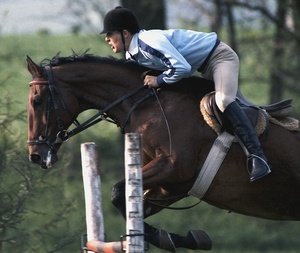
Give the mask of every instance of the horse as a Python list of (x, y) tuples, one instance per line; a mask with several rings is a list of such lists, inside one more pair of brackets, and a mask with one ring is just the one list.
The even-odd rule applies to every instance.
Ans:
[[(196, 76), (183, 79), (176, 84), (163, 87), (158, 90), (151, 89), (143, 85), (143, 75), (147, 69), (133, 62), (85, 54), (66, 57), (57, 56), (43, 64), (37, 64), (27, 55), (27, 67), (32, 76), (28, 99), (28, 144), (30, 161), (47, 169), (54, 165), (57, 160), (58, 150), (65, 140), (102, 120), (107, 120), (116, 124), (123, 133), (135, 132), (141, 134), (143, 139), (143, 165), (144, 215), (145, 219), (187, 196), (197, 177), (217, 135), (213, 129), (207, 124), (199, 109), (199, 103), (204, 96), (215, 90), (212, 82)], [(268, 129), (259, 137), (272, 168), (271, 174), (253, 183), (249, 182), (244, 153), (239, 143), (233, 143), (212, 182), (202, 199), (209, 204), (219, 208), (250, 216), (276, 220), (300, 220), (300, 155), (300, 135), (298, 131), (290, 131), (270, 121)], [(211, 250), (212, 242), (204, 230), (189, 230), (186, 235), (170, 233), (165, 230), (156, 228), (144, 222), (146, 241), (160, 248), (173, 252), (180, 247), (191, 249)], [(112, 195), (112, 202), (125, 218), (125, 184), (122, 180), (113, 186)], [(76, 119), (79, 114), (87, 109), (96, 109), (100, 112), (83, 124), (79, 124)], [(77, 126), (72, 130), (67, 130), (73, 123)], [(159, 205), (154, 203), (158, 199)]]

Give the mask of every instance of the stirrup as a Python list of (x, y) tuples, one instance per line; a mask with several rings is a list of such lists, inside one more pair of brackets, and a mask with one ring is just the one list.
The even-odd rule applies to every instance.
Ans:
[(247, 159), (247, 169), (249, 173), (250, 177), (250, 182), (253, 182), (264, 177), (265, 176), (271, 173), (271, 171), (270, 167), (266, 161), (262, 158), (259, 156), (252, 154), (250, 154)]

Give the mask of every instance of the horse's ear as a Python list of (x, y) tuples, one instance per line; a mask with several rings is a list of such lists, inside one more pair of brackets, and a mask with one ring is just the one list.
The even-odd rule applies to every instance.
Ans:
[(26, 58), (27, 64), (27, 68), (28, 70), (31, 74), (33, 78), (40, 77), (42, 77), (42, 68), (38, 65), (27, 55), (27, 60)]

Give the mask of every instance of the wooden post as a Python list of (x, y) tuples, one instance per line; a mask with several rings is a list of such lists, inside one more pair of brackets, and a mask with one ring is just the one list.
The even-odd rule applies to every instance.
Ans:
[(84, 190), (85, 200), (86, 220), (87, 232), (87, 241), (100, 241), (104, 242), (104, 222), (102, 208), (102, 201), (101, 184), (100, 175), (97, 168), (98, 160), (95, 143), (91, 142), (81, 144), (82, 171), (83, 179)]
[(142, 170), (142, 158), (141, 147), (142, 149), (141, 136), (136, 133), (127, 133), (125, 136), (125, 169), (126, 191), (126, 253), (140, 253), (144, 252), (144, 235), (143, 212), (143, 193)]

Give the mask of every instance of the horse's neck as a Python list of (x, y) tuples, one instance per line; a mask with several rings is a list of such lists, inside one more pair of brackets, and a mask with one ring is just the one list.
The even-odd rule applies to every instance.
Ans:
[[(63, 77), (63, 83), (67, 83), (72, 88), (68, 87), (77, 99), (80, 109), (80, 113), (88, 109), (99, 109), (101, 110), (126, 94), (131, 90), (142, 84), (137, 75), (130, 75), (126, 69), (119, 67), (113, 67), (105, 65), (103, 67), (96, 64), (92, 64), (88, 67), (80, 68), (73, 70)], [(117, 105), (109, 111), (111, 117), (118, 121), (122, 121), (130, 106), (127, 102)]]

